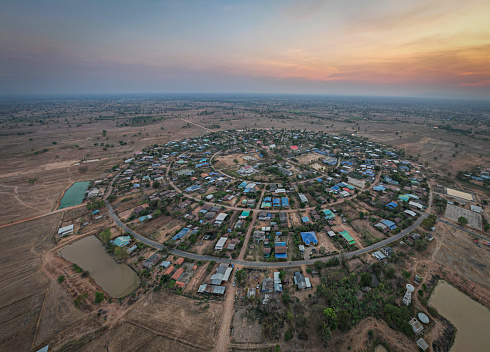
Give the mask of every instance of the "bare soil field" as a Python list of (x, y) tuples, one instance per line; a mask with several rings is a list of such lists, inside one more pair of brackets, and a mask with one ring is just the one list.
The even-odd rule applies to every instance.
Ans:
[(296, 158), (300, 164), (307, 165), (314, 161), (318, 161), (318, 159), (322, 160), (323, 159), (321, 154), (315, 153), (308, 153), (299, 156)]
[(406, 352), (414, 352), (418, 351), (416, 344), (408, 337), (402, 333), (389, 328), (385, 322), (371, 318), (368, 318), (361, 321), (351, 330), (346, 333), (335, 332), (326, 351), (353, 351), (358, 352), (365, 351), (367, 347), (371, 345), (370, 339), (368, 333), (369, 329), (373, 331), (373, 335), (385, 342), (395, 351)]
[(6, 227), (1, 230), (0, 243), (5, 254), (0, 261), (0, 271), (1, 283), (0, 294), (2, 298), (0, 306), (0, 351), (29, 351), (38, 330), (39, 321), (48, 292), (49, 281), (42, 273), (42, 252), (52, 247), (52, 235), (57, 229), (61, 214), (55, 214), (44, 218)]
[[(85, 291), (75, 280), (69, 289), (52, 281), (59, 275), (58, 271), (48, 271), (49, 280), (44, 277), (41, 269), (42, 253), (52, 248), (51, 237), (58, 225), (60, 213), (43, 218), (0, 229), (0, 242), (5, 255), (0, 261), (2, 303), (0, 309), (0, 350), (13, 351), (27, 351), (43, 342), (51, 342), (54, 350), (60, 350), (64, 344), (67, 351), (158, 351), (164, 346), (173, 351), (211, 350), (214, 345), (222, 311), (220, 303), (197, 301), (165, 292), (153, 293), (138, 300), (128, 313), (121, 311), (113, 315), (95, 314), (77, 310), (72, 306), (72, 293)], [(251, 112), (236, 117), (226, 112), (206, 116), (196, 115), (201, 109), (187, 109), (189, 123), (176, 117), (148, 125), (118, 126), (118, 118), (77, 125), (79, 117), (67, 116), (67, 123), (61, 119), (56, 123), (31, 128), (26, 125), (3, 130), (0, 139), (0, 225), (44, 214), (56, 209), (62, 194), (73, 182), (101, 178), (108, 174), (111, 167), (147, 145), (203, 135), (210, 128), (217, 130), (252, 128), (288, 128), (326, 131), (336, 133), (354, 132), (352, 125), (329, 113), (331, 120), (313, 119), (304, 113), (297, 117), (267, 118)], [(393, 145), (417, 156), (420, 163), (448, 175), (488, 161), (488, 144), (474, 138), (433, 128), (419, 119), (407, 117), (408, 123), (395, 123), (393, 118), (388, 121), (360, 121), (357, 134), (368, 137), (377, 142)], [(443, 273), (482, 302), (489, 297), (489, 251), (474, 245), (469, 235), (439, 224), (428, 250), (408, 264), (418, 265), (422, 274)], [(326, 351), (359, 351), (369, 346), (367, 331), (372, 330), (397, 351), (413, 351), (415, 345), (405, 337), (390, 329), (382, 322), (367, 318), (345, 334), (335, 333)], [(284, 350), (326, 350), (322, 342), (314, 339), (307, 344), (299, 344), (296, 337), (288, 344), (280, 342)], [(276, 343), (265, 343), (256, 345), (256, 350), (273, 347)], [(74, 165), (82, 159), (101, 159), (96, 162)], [(157, 223), (148, 225), (150, 232), (159, 231)], [(188, 286), (195, 287), (201, 268)], [(429, 254), (435, 265), (421, 261)], [(295, 226), (301, 224), (297, 214), (292, 214)], [(94, 146), (95, 143), (109, 144), (115, 147)], [(24, 131), (33, 132), (27, 135), (17, 134)], [(102, 135), (102, 130), (107, 130), (107, 136)], [(374, 229), (368, 229), (377, 238)], [(252, 277), (251, 282), (261, 281)], [(346, 228), (354, 236), (352, 229)], [(241, 349), (234, 344), (233, 349)]]
[(234, 343), (240, 343), (244, 344), (255, 343), (263, 343), (262, 330), (262, 325), (254, 318), (253, 314), (247, 314), (247, 308), (240, 308), (235, 313), (233, 317), (233, 333), (230, 340)]
[[(239, 165), (248, 164), (253, 164), (257, 162), (258, 156), (253, 155), (249, 154), (239, 153), (234, 154), (224, 155), (218, 155), (213, 158), (214, 163), (213, 166), (217, 169), (225, 169)], [(249, 161), (242, 158), (246, 156), (247, 157), (255, 158), (257, 160), (251, 160)], [(238, 160), (238, 163), (235, 163), (234, 160)]]

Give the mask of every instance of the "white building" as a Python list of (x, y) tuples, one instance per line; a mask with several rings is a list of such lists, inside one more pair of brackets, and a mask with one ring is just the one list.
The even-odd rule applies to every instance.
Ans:
[(226, 243), (228, 238), (226, 237), (221, 237), (215, 246), (215, 250), (220, 251), (223, 249)]

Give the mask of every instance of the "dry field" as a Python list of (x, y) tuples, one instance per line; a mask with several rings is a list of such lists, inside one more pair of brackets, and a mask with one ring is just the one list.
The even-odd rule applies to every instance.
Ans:
[(106, 351), (106, 344), (110, 350), (121, 351), (161, 351), (163, 346), (166, 351), (207, 351), (213, 348), (220, 320), (222, 309), (220, 303), (197, 301), (170, 293), (161, 292), (149, 295), (147, 299), (133, 306), (121, 323), (116, 325), (107, 332), (83, 347), (78, 351)]
[(321, 154), (315, 153), (306, 153), (308, 154), (304, 154), (296, 158), (300, 164), (307, 165), (314, 161), (318, 161), (318, 159), (323, 160), (324, 158)]
[[(111, 309), (120, 311), (107, 318), (75, 309), (73, 303), (72, 290), (53, 282), (55, 271), (48, 279), (42, 272), (42, 253), (52, 248), (52, 236), (62, 216), (58, 213), (49, 216), (0, 229), (0, 240), (5, 254), (1, 260), (0, 351), (28, 351), (49, 341), (56, 352), (65, 346), (65, 351), (155, 351), (163, 349), (177, 351), (199, 351), (213, 349), (222, 312), (221, 303), (207, 303), (164, 292), (154, 293), (141, 298), (126, 312), (127, 306)], [(45, 214), (55, 210), (63, 193), (73, 182), (104, 178), (112, 166), (148, 145), (199, 136), (209, 132), (198, 125), (219, 130), (251, 128), (277, 128), (304, 129), (337, 133), (353, 132), (353, 124), (342, 122), (343, 116), (328, 115), (334, 120), (313, 119), (305, 115), (282, 118), (262, 118), (256, 113), (238, 113), (234, 116), (225, 112), (207, 116), (197, 115), (199, 108), (188, 108), (186, 119), (190, 124), (176, 117), (150, 125), (116, 127), (116, 121), (104, 120), (78, 127), (61, 121), (48, 126), (16, 127), (0, 137), (0, 225)], [(359, 134), (375, 141), (401, 148), (419, 157), (419, 162), (442, 174), (456, 173), (476, 165), (488, 163), (487, 143), (458, 134), (431, 128), (417, 119), (409, 119), (410, 123), (399, 124), (392, 121), (359, 121)], [(426, 274), (451, 269), (460, 284), (481, 300), (489, 296), (490, 254), (486, 249), (475, 246), (469, 235), (439, 223), (435, 237), (427, 252), (415, 258), (412, 264)], [(358, 324), (347, 335), (335, 333), (327, 351), (359, 351), (367, 346), (367, 331), (371, 329), (398, 351), (413, 351), (414, 344), (387, 327), (383, 322), (367, 319)], [(309, 350), (325, 350), (320, 340), (313, 340), (303, 347)], [(295, 350), (296, 337), (289, 345), (280, 342), (284, 350)], [(237, 155), (230, 155), (226, 164), (231, 167)], [(294, 225), (301, 225), (297, 214), (292, 213)], [(114, 144), (106, 150), (94, 143)], [(82, 159), (100, 161), (76, 165)], [(240, 338), (239, 333), (235, 342), (246, 342), (246, 337)], [(272, 346), (266, 343), (256, 349), (261, 350)], [(368, 228), (375, 237), (379, 236), (376, 230)], [(34, 132), (27, 135), (18, 135), (23, 131)], [(134, 204), (129, 202), (118, 211)], [(352, 229), (346, 228), (357, 241)], [(102, 130), (107, 130), (107, 137), (102, 136)], [(147, 228), (150, 233), (159, 229)], [(233, 350), (241, 349), (234, 343)], [(45, 148), (49, 150), (34, 154)]]
[[(0, 241), (3, 253), (0, 268), (1, 285), (0, 292), (1, 299), (0, 310), (0, 351), (27, 351), (31, 349), (37, 334), (46, 335), (45, 329), (40, 322), (41, 312), (50, 312), (49, 298), (57, 295), (57, 291), (48, 289), (51, 285), (49, 280), (42, 274), (42, 253), (52, 247), (52, 237), (57, 228), (61, 213), (50, 216), (0, 229)], [(63, 310), (61, 304), (59, 309)]]

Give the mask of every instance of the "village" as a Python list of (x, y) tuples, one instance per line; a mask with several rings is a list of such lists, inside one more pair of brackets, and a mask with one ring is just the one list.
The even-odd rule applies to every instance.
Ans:
[[(214, 301), (232, 299), (237, 309), (248, 309), (253, 302), (268, 308), (290, 302), (293, 296), (301, 301), (327, 290), (325, 270), (340, 265), (357, 272), (361, 280), (354, 282), (368, 303), (380, 286), (380, 276), (393, 280), (390, 266), (408, 254), (425, 250), (432, 240), (436, 216), (425, 213), (432, 201), (440, 214), (456, 223), (462, 215), (473, 229), (482, 230), (482, 202), (471, 194), (438, 185), (423, 176), (424, 167), (403, 153), (352, 135), (339, 135), (315, 132), (272, 130), (231, 131), (151, 146), (114, 166), (106, 179), (93, 181), (86, 192), (88, 216), (64, 222), (55, 236), (60, 243), (73, 235), (96, 232), (110, 256), (130, 267), (138, 276), (130, 284), (131, 295), (127, 296), (133, 302), (150, 291), (175, 290), (177, 294)], [(434, 325), (425, 307), (421, 306), (417, 317), (404, 311), (405, 322), (397, 323), (400, 330), (411, 335), (403, 326), (411, 326), (419, 348), (425, 351), (429, 347), (422, 334)], [(414, 286), (421, 286), (421, 275), (409, 276), (402, 270), (408, 280), (404, 295), (391, 290), (391, 298), (403, 306), (411, 306)], [(353, 324), (358, 320), (350, 315), (345, 323)], [(114, 219), (117, 224), (104, 229)], [(433, 200), (430, 195), (431, 191), (438, 192)]]

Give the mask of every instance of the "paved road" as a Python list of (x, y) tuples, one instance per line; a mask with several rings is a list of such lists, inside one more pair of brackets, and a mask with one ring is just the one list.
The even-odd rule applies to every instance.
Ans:
[[(340, 258), (340, 254), (338, 255), (291, 262), (254, 262), (209, 256), (196, 254), (175, 249), (168, 249), (171, 254), (196, 260), (207, 261), (213, 260), (219, 263), (227, 263), (250, 268), (264, 268), (287, 267), (297, 267), (303, 265), (308, 265), (318, 260), (325, 262), (335, 257)], [(369, 252), (387, 245), (400, 239), (416, 228), (429, 214), (423, 213), (412, 225), (398, 234), (367, 247), (351, 252), (343, 254), (345, 258), (349, 258)], [(163, 249), (165, 246), (140, 235), (123, 224), (114, 212), (111, 204), (106, 199), (105, 203), (109, 214), (118, 227), (131, 234), (138, 240), (159, 250)]]

